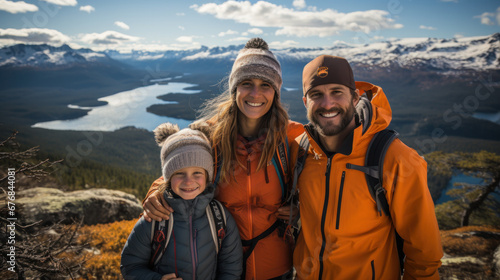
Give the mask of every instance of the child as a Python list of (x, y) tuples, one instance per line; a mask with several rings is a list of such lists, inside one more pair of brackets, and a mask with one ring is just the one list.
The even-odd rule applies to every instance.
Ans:
[(154, 268), (149, 267), (152, 250), (151, 238), (152, 232), (151, 223), (141, 218), (134, 227), (123, 249), (121, 257), (121, 271), (124, 279), (239, 279), (242, 272), (242, 250), (240, 238), (234, 219), (224, 207), (224, 211), (227, 218), (225, 232), (219, 252), (217, 252), (206, 212), (207, 205), (213, 200), (214, 188), (210, 183), (213, 176), (213, 158), (210, 144), (206, 136), (198, 130), (187, 129), (179, 130), (178, 126), (166, 123), (157, 127), (154, 131), (157, 143), (162, 147), (161, 152), (162, 175), (166, 182), (163, 187), (164, 198), (173, 209), (174, 224), (170, 240), (162, 257)]

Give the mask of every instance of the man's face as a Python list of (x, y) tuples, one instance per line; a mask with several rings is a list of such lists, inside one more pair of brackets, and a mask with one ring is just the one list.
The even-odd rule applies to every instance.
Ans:
[(343, 131), (354, 118), (355, 106), (359, 100), (359, 97), (353, 98), (349, 88), (343, 85), (337, 84), (318, 85), (310, 90), (303, 99), (304, 104), (307, 110), (307, 116), (309, 121), (313, 124), (320, 135), (327, 136), (333, 136), (338, 134)]

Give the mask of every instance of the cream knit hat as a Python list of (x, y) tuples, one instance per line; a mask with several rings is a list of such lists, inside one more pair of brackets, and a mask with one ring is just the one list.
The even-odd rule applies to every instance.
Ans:
[(279, 97), (282, 84), (282, 73), (280, 64), (275, 55), (270, 51), (266, 42), (260, 38), (253, 38), (248, 41), (243, 49), (241, 49), (233, 65), (229, 80), (229, 89), (232, 95), (236, 92), (236, 88), (238, 84), (247, 79), (257, 78), (270, 83)]
[(205, 169), (208, 173), (208, 180), (212, 182), (213, 172), (213, 161), (212, 150), (209, 141), (205, 135), (200, 131), (187, 128), (179, 131), (178, 126), (170, 123), (164, 123), (157, 127), (154, 131), (156, 141), (161, 148), (161, 159), (162, 173), (164, 180), (169, 180), (171, 176), (176, 171), (183, 168), (195, 166)]

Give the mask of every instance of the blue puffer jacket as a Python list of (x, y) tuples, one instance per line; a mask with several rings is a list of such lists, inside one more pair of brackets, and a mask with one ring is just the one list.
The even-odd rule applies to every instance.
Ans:
[(177, 272), (177, 276), (185, 280), (192, 279), (239, 279), (242, 272), (242, 250), (240, 236), (235, 221), (228, 211), (224, 208), (227, 218), (226, 233), (222, 241), (222, 246), (217, 256), (209, 223), (205, 212), (208, 204), (213, 198), (213, 187), (207, 186), (205, 191), (192, 200), (184, 200), (178, 197), (174, 198), (166, 192), (164, 196), (168, 203), (174, 210), (174, 226), (171, 238), (166, 250), (155, 270), (150, 270), (148, 265), (151, 254), (151, 223), (141, 218), (134, 227), (125, 245), (121, 255), (121, 272), (125, 279), (160, 279), (164, 275)]

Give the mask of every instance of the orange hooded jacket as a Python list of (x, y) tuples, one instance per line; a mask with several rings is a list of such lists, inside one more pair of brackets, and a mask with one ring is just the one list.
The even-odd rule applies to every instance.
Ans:
[[(293, 262), (299, 279), (400, 279), (400, 270), (394, 228), (404, 240), (404, 251), (406, 255), (404, 279), (439, 279), (438, 270), (443, 254), (438, 226), (434, 210), (434, 205), (427, 186), (427, 163), (416, 152), (397, 139), (390, 145), (385, 158), (383, 183), (392, 218), (378, 214), (376, 203), (369, 192), (364, 173), (353, 169), (345, 168), (347, 163), (363, 166), (368, 145), (375, 133), (388, 127), (392, 117), (392, 113), (387, 99), (381, 88), (365, 82), (356, 82), (357, 89), (371, 97), (372, 115), (371, 122), (363, 133), (363, 125), (357, 126), (351, 135), (346, 138), (339, 152), (327, 154), (319, 144), (318, 135), (310, 125), (305, 126), (310, 143), (306, 162), (298, 181), (301, 222), (302, 227), (294, 252)], [(300, 135), (292, 145), (292, 160), (296, 157)]]
[[(215, 198), (227, 208), (235, 220), (242, 240), (250, 240), (261, 234), (275, 223), (277, 209), (282, 205), (282, 192), (277, 173), (272, 165), (257, 171), (257, 167), (260, 156), (260, 151), (250, 157), (239, 154), (239, 161), (245, 163), (249, 160), (250, 174), (247, 169), (235, 164), (234, 176), (230, 176), (230, 182), (219, 182), (216, 188)], [(292, 243), (278, 236), (278, 230), (274, 230), (271, 234), (260, 240), (247, 260), (246, 267), (246, 279), (264, 280), (280, 276), (292, 269)], [(287, 137), (289, 142), (293, 142), (296, 137), (304, 132), (303, 125), (296, 122), (290, 121), (288, 125)], [(153, 183), (146, 197), (153, 193), (163, 181), (162, 176)], [(268, 179), (266, 183), (266, 172)]]

